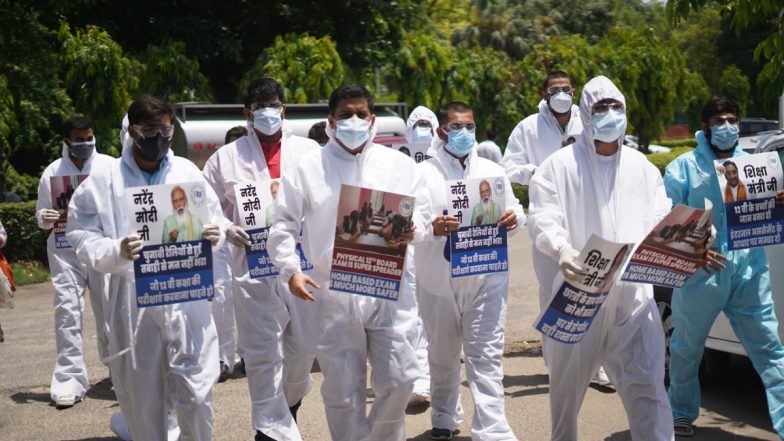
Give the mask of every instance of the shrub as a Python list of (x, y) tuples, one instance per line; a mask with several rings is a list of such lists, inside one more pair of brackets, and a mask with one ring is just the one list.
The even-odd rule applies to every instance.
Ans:
[(685, 152), (693, 150), (693, 146), (679, 146), (672, 149), (671, 153), (664, 153), (650, 154), (646, 156), (659, 170), (662, 175), (664, 175), (665, 168), (670, 162)]
[(39, 229), (35, 216), (35, 210), (36, 200), (20, 203), (0, 203), (0, 218), (8, 236), (7, 244), (3, 251), (9, 261), (37, 261), (48, 266), (46, 243), (50, 231)]
[(516, 183), (512, 183), (513, 191), (514, 195), (519, 201), (523, 208), (527, 210), (529, 205), (528, 190), (528, 186), (521, 185)]
[(694, 148), (696, 147), (696, 139), (693, 135), (689, 137), (668, 139), (666, 140), (658, 140), (652, 143), (666, 147), (673, 148), (687, 146)]

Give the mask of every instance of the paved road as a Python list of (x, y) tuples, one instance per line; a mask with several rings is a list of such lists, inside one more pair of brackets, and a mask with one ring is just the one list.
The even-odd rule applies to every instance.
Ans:
[[(71, 409), (59, 411), (50, 405), (48, 390), (54, 358), (54, 346), (51, 289), (50, 283), (19, 288), (15, 310), (0, 310), (0, 318), (6, 337), (6, 343), (0, 345), (0, 441), (54, 440), (106, 441), (115, 439), (108, 426), (109, 417), (119, 409), (108, 381), (108, 370), (98, 362), (93, 319), (88, 313), (85, 336), (88, 366), (92, 386), (85, 402)], [(510, 240), (510, 254), (513, 261), (512, 284), (510, 295), (506, 355), (504, 360), (507, 415), (519, 439), (547, 440), (549, 436), (549, 399), (548, 376), (538, 349), (539, 335), (531, 328), (539, 309), (529, 252), (530, 242), (524, 234)], [(766, 408), (764, 390), (746, 358), (733, 359), (732, 377), (705, 388), (696, 441), (746, 441), (779, 439), (772, 431)], [(588, 392), (580, 417), (580, 436), (582, 440), (624, 441), (631, 439), (621, 401), (612, 389), (592, 388)], [(219, 441), (251, 440), (249, 396), (245, 379), (237, 377), (216, 386), (214, 405), (216, 417), (214, 438)], [(306, 399), (300, 412), (301, 431), (305, 440), (320, 441), (329, 439), (319, 391), (317, 386)], [(426, 440), (429, 423), (429, 410), (412, 408), (406, 421), (409, 440)], [(463, 383), (463, 400), (467, 421), (460, 426), (462, 432), (455, 440), (470, 441), (470, 418), (473, 414), (470, 393)], [(321, 373), (314, 373), (318, 385), (321, 381)]]

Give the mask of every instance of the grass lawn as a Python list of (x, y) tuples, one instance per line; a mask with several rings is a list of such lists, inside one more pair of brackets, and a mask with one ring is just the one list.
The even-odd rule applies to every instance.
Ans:
[(17, 286), (21, 286), (31, 284), (45, 282), (50, 280), (50, 276), (48, 268), (39, 262), (35, 261), (19, 261), (10, 263), (13, 271), (15, 282)]

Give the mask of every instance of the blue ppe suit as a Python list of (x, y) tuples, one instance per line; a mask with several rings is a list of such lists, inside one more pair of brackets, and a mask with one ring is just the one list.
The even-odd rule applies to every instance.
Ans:
[[(694, 151), (683, 154), (668, 165), (664, 176), (665, 188), (674, 205), (680, 203), (699, 208), (704, 207), (704, 197), (713, 202), (713, 223), (718, 234), (713, 248), (726, 256), (726, 269), (711, 274), (700, 268), (681, 288), (674, 290), (672, 301), (674, 331), (671, 339), (670, 378), (669, 396), (674, 418), (686, 417), (693, 421), (699, 416), (700, 396), (698, 370), (708, 333), (719, 312), (724, 312), (765, 385), (770, 415), (776, 432), (784, 438), (784, 352), (778, 334), (778, 323), (774, 313), (770, 287), (768, 262), (763, 247), (729, 251), (724, 202), (713, 161), (718, 159), (709, 145), (709, 141), (701, 130), (696, 135), (698, 146)], [(748, 155), (736, 145), (732, 157)]]

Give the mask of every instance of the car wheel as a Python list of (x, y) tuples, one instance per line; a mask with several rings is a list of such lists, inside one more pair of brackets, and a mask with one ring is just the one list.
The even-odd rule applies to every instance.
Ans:
[(674, 328), (673, 323), (671, 303), (672, 297), (672, 289), (664, 287), (654, 286), (654, 299), (657, 305), (664, 332), (665, 350), (665, 386), (669, 385), (669, 373), (670, 345), (671, 339)]

